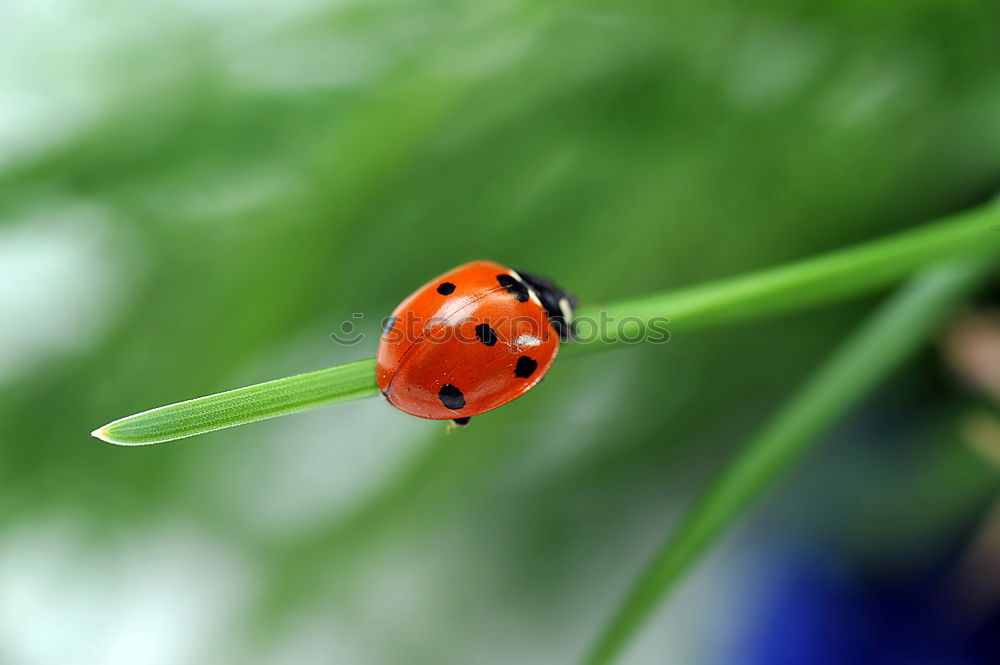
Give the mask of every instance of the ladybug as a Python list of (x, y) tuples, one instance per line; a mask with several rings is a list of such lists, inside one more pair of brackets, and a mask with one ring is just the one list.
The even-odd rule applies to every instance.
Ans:
[(451, 420), (464, 426), (472, 416), (494, 409), (526, 393), (542, 379), (558, 353), (559, 343), (572, 337), (574, 297), (545, 278), (518, 271), (496, 262), (482, 260), (466, 263), (428, 282), (403, 301), (384, 322), (377, 354), (377, 385), (389, 402), (406, 413), (433, 420)]

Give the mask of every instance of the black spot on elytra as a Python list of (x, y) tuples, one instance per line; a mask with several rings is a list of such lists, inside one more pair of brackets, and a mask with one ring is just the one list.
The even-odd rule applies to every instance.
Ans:
[(382, 330), (384, 334), (389, 333), (395, 324), (398, 319), (394, 316), (390, 316), (383, 320), (382, 326)]
[(527, 302), (529, 298), (529, 294), (528, 287), (522, 282), (516, 279), (512, 276), (508, 274), (498, 274), (497, 279), (498, 283), (504, 288), (520, 302)]
[(464, 426), (468, 424), (471, 418), (472, 417), (464, 417), (460, 418), (456, 418), (452, 421), (458, 426)]
[(494, 346), (497, 342), (497, 337), (495, 331), (487, 324), (483, 323), (476, 326), (475, 330), (477, 338), (484, 344), (487, 346)]
[(466, 401), (462, 392), (456, 387), (450, 384), (444, 384), (439, 391), (439, 399), (446, 408), (454, 410), (458, 410), (465, 407)]
[(518, 358), (514, 374), (517, 378), (528, 378), (533, 374), (537, 367), (538, 362), (527, 356), (522, 356)]
[(437, 288), (437, 292), (442, 295), (449, 295), (454, 292), (456, 287), (454, 283), (448, 282), (442, 282)]

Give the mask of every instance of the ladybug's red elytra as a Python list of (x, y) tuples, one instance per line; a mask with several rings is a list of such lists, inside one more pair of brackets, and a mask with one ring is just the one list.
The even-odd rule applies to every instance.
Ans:
[(517, 271), (496, 262), (481, 260), (464, 264), (430, 281), (407, 297), (385, 321), (377, 355), (376, 380), (381, 391), (394, 406), (409, 414), (428, 419), (451, 420), (464, 426), (470, 417), (494, 409), (524, 394), (542, 379), (557, 354), (560, 341), (570, 339), (575, 298), (547, 279)]

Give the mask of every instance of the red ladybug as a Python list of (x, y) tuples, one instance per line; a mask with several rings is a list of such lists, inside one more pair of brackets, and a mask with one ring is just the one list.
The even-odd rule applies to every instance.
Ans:
[(492, 261), (475, 261), (456, 268), (428, 282), (401, 303), (385, 321), (377, 355), (377, 380), (380, 390), (395, 407), (421, 418), (441, 420), (451, 419), (464, 426), (472, 416), (494, 409), (524, 394), (541, 380), (556, 356), (560, 340), (570, 339), (575, 298), (545, 278), (522, 273)]

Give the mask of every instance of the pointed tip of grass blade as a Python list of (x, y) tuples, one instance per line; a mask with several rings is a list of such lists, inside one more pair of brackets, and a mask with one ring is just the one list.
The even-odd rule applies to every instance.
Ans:
[(107, 425), (91, 431), (91, 436), (101, 440), (107, 443), (118, 444), (108, 436), (108, 427)]
[(129, 416), (114, 421), (92, 431), (91, 436), (107, 443), (118, 446), (131, 447), (145, 445), (160, 442), (160, 440), (146, 441), (135, 441), (123, 440), (120, 432), (116, 432), (115, 425), (132, 419), (136, 416)]
[(131, 447), (147, 445), (161, 441), (155, 441), (133, 442), (116, 439), (111, 427), (115, 423), (111, 423), (91, 432), (91, 436), (109, 444), (124, 447)]
[(105, 442), (121, 446), (140, 446), (172, 441), (312, 408), (379, 394), (375, 376), (375, 358), (369, 358), (328, 368), (169, 404), (121, 418), (94, 430), (91, 435)]
[(117, 419), (110, 422), (92, 431), (91, 436), (109, 444), (125, 447), (130, 447), (146, 445), (163, 441), (163, 438), (150, 438), (146, 437), (137, 439), (133, 436), (129, 436), (129, 425), (146, 415), (167, 407), (158, 407)]

